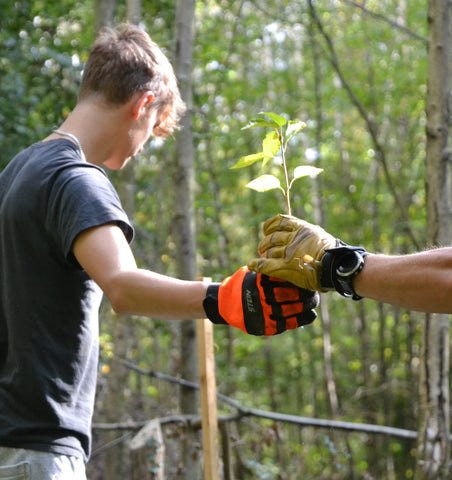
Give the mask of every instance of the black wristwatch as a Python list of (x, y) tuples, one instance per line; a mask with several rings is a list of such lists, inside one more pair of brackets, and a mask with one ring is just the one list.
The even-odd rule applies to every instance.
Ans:
[(361, 272), (364, 267), (364, 259), (367, 254), (366, 250), (362, 247), (355, 247), (347, 245), (338, 240), (338, 247), (331, 249), (327, 249), (322, 260), (322, 271), (320, 283), (326, 290), (330, 289), (334, 289), (343, 296), (355, 300), (360, 300), (362, 297), (356, 294), (353, 287), (353, 279)]
[(341, 294), (346, 297), (350, 297), (354, 300), (358, 300), (362, 298), (355, 293), (353, 286), (353, 279), (360, 273), (364, 266), (364, 256), (360, 252), (352, 250), (340, 258), (340, 263), (336, 266), (337, 281), (342, 288)]

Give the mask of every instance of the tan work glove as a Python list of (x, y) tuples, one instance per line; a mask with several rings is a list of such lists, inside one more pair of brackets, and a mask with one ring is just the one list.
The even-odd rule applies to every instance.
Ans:
[(264, 222), (263, 230), (266, 237), (259, 243), (258, 250), (262, 258), (255, 258), (248, 263), (248, 268), (257, 272), (282, 279), (302, 288), (323, 292), (328, 291), (320, 286), (320, 278), (322, 266), (321, 260), (326, 250), (336, 247), (337, 243), (336, 239), (319, 226), (311, 224), (305, 221), (292, 216), (280, 214)]

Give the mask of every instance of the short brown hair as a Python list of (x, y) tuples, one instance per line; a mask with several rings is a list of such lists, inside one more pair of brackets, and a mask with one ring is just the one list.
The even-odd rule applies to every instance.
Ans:
[(83, 72), (79, 96), (79, 101), (83, 101), (91, 95), (100, 95), (108, 104), (119, 105), (126, 103), (136, 92), (151, 90), (155, 96), (151, 106), (158, 110), (154, 135), (164, 138), (172, 133), (185, 110), (185, 105), (181, 98), (173, 68), (168, 60), (156, 43), (152, 41), (148, 34), (136, 26), (122, 23), (115, 28), (106, 28), (101, 31), (93, 46)]

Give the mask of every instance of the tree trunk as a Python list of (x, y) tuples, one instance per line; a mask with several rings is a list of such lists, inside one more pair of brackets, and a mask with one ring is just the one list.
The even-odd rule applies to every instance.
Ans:
[(127, 18), (130, 23), (137, 25), (141, 22), (142, 16), (142, 4), (141, 0), (127, 0)]
[[(179, 0), (176, 9), (176, 38), (175, 71), (177, 76), (182, 97), (186, 104), (187, 110), (181, 122), (182, 130), (176, 135), (174, 185), (174, 233), (176, 245), (178, 274), (181, 278), (188, 280), (194, 280), (197, 275), (195, 231), (194, 198), (194, 150), (192, 132), (192, 103), (191, 80), (194, 34), (195, 0)], [(181, 332), (181, 376), (188, 380), (197, 381), (198, 373), (196, 338), (196, 321), (192, 319), (182, 323)], [(191, 434), (187, 434), (187, 440), (184, 445), (183, 460), (184, 469), (181, 478), (192, 480), (199, 478), (200, 465), (196, 439)], [(199, 407), (198, 393), (194, 390), (181, 387), (180, 396), (180, 408), (182, 414), (193, 414), (197, 412)]]
[(96, 0), (95, 9), (95, 31), (96, 35), (101, 28), (108, 26), (112, 26), (114, 22), (115, 11), (116, 11), (117, 0)]
[[(430, 0), (428, 13), (429, 33), (428, 57), (429, 61), (426, 106), (427, 122), (426, 171), (427, 219), (428, 242), (431, 246), (448, 245), (451, 239), (450, 228), (451, 201), (450, 196), (450, 164), (451, 158), (450, 139), (451, 114), (450, 109), (451, 93), (451, 13), (452, 3), (448, 0)], [(449, 317), (445, 315), (427, 315), (422, 336), (420, 391), (421, 411), (418, 446), (419, 466), (416, 478), (428, 479), (449, 478), (449, 461), (450, 455), (449, 440), (450, 434), (449, 417)]]

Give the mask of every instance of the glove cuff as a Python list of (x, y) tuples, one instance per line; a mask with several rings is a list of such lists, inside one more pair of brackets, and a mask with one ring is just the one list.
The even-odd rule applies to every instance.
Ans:
[(336, 248), (329, 249), (325, 250), (325, 254), (322, 258), (322, 269), (320, 277), (320, 286), (326, 290), (335, 290), (343, 296), (355, 300), (360, 300), (362, 297), (356, 294), (353, 288), (353, 280), (360, 272), (364, 266), (364, 259), (368, 252), (362, 247), (350, 246), (338, 239)]
[(227, 325), (227, 323), (221, 315), (220, 315), (218, 307), (218, 294), (221, 283), (213, 283), (208, 286), (206, 293), (206, 296), (203, 301), (203, 306), (207, 316), (210, 321), (215, 324), (220, 324)]

